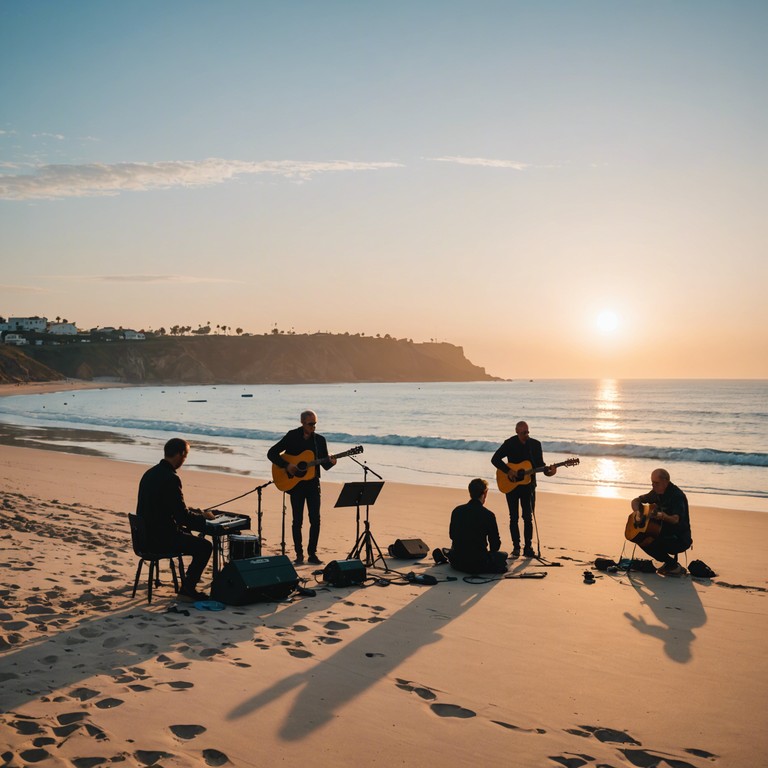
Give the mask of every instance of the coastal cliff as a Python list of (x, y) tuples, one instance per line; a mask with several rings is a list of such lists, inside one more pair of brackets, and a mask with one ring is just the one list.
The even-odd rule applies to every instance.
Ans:
[(272, 334), (263, 336), (231, 337), (159, 337), (133, 342), (70, 343), (58, 346), (46, 345), (26, 347), (19, 355), (29, 360), (29, 381), (38, 380), (34, 364), (65, 377), (87, 380), (106, 378), (135, 384), (296, 383), (441, 381), (473, 381), (494, 379), (485, 370), (467, 360), (461, 347), (441, 342), (416, 343), (403, 339), (365, 337), (335, 334), (293, 335)]
[(0, 345), (0, 384), (16, 384), (20, 383), (54, 381), (63, 378), (62, 374), (50, 368), (27, 355), (17, 348), (6, 345)]

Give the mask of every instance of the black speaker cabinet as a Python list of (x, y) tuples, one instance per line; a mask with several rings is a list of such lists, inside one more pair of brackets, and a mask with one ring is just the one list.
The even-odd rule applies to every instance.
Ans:
[(276, 601), (284, 599), (296, 589), (299, 580), (296, 571), (288, 557), (283, 555), (229, 561), (212, 581), (211, 598), (226, 604), (238, 606), (261, 601)]
[(427, 544), (422, 539), (397, 539), (388, 549), (389, 553), (392, 557), (404, 559), (417, 559), (425, 557), (429, 551)]
[(325, 568), (323, 572), (323, 581), (337, 587), (349, 586), (361, 584), (366, 579), (366, 569), (362, 562), (358, 559), (352, 559), (350, 560), (339, 560), (331, 561)]

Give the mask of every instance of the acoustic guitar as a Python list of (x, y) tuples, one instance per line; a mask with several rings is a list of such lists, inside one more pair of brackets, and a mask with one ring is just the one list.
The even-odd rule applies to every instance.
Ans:
[(649, 504), (646, 508), (641, 505), (641, 513), (640, 521), (636, 520), (634, 510), (629, 516), (625, 530), (625, 538), (630, 541), (642, 547), (651, 543), (659, 536), (662, 526), (662, 521), (654, 515), (656, 508), (656, 504)]
[(289, 463), (296, 465), (297, 469), (295, 475), (289, 475), (286, 469), (273, 464), (272, 469), (273, 482), (279, 490), (286, 492), (292, 489), (300, 482), (313, 479), (316, 472), (315, 467), (332, 458), (337, 459), (358, 454), (363, 452), (363, 446), (357, 446), (344, 452), (321, 459), (313, 459), (314, 454), (311, 450), (307, 450), (295, 456), (284, 453), (280, 456)]
[[(539, 472), (543, 472), (551, 467), (568, 467), (577, 465), (581, 462), (579, 458), (571, 458), (564, 461), (549, 465), (534, 468), (529, 460), (518, 463), (508, 463), (506, 472), (500, 469), (497, 469), (496, 477), (498, 489), (505, 494), (509, 493), (516, 487), (529, 484), (533, 475)], [(516, 480), (510, 480), (507, 472), (516, 471)]]

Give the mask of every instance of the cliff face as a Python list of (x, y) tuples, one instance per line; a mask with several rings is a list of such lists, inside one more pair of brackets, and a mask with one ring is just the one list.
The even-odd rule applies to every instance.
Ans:
[(33, 381), (54, 381), (62, 378), (61, 374), (25, 354), (19, 348), (0, 344), (0, 384), (12, 384)]
[(415, 343), (401, 340), (340, 335), (278, 335), (243, 337), (163, 337), (134, 342), (73, 343), (69, 345), (29, 347), (23, 352), (39, 363), (67, 377), (86, 379), (109, 377), (132, 383), (160, 384), (173, 383), (203, 384), (220, 383), (298, 383), (430, 381), (472, 381), (493, 379), (484, 370), (467, 360), (461, 348), (445, 343)]

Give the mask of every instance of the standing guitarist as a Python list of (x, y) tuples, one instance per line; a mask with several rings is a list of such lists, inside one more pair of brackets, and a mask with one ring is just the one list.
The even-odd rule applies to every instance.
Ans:
[(506, 495), (510, 516), (510, 529), (513, 546), (512, 557), (520, 556), (520, 534), (518, 525), (519, 513), (518, 505), (522, 508), (524, 543), (524, 557), (536, 557), (532, 547), (533, 527), (532, 519), (535, 502), (536, 472), (526, 475), (525, 470), (508, 466), (529, 461), (531, 469), (540, 470), (547, 476), (554, 476), (558, 468), (554, 466), (546, 467), (543, 457), (541, 442), (530, 437), (527, 422), (521, 421), (516, 424), (515, 434), (506, 440), (493, 455), (491, 462), (498, 469), (505, 473), (515, 485)]
[(670, 473), (665, 468), (658, 468), (651, 473), (652, 490), (632, 500), (631, 505), (637, 523), (641, 522), (643, 514), (642, 504), (651, 504), (648, 514), (653, 519), (661, 523), (660, 533), (656, 538), (648, 543), (637, 543), (645, 553), (654, 559), (662, 561), (662, 566), (657, 569), (658, 573), (667, 576), (682, 576), (687, 570), (677, 562), (676, 555), (690, 548), (692, 543), (688, 501), (684, 492), (671, 481)]
[(317, 472), (309, 473), (308, 479), (302, 480), (289, 491), (292, 511), (292, 533), (296, 557), (294, 563), (303, 565), (304, 555), (302, 534), (304, 505), (306, 501), (310, 528), (307, 551), (309, 564), (321, 564), (321, 560), (317, 557), (317, 546), (319, 538), (321, 497), (319, 476), (319, 465), (327, 470), (336, 464), (336, 458), (329, 456), (325, 437), (316, 433), (317, 416), (311, 409), (300, 414), (301, 426), (288, 432), (281, 440), (269, 449), (267, 456), (272, 463), (284, 470), (291, 477), (296, 476), (299, 467), (280, 454), (286, 454), (289, 458), (298, 456), (306, 451), (311, 451), (313, 460), (320, 460)]

